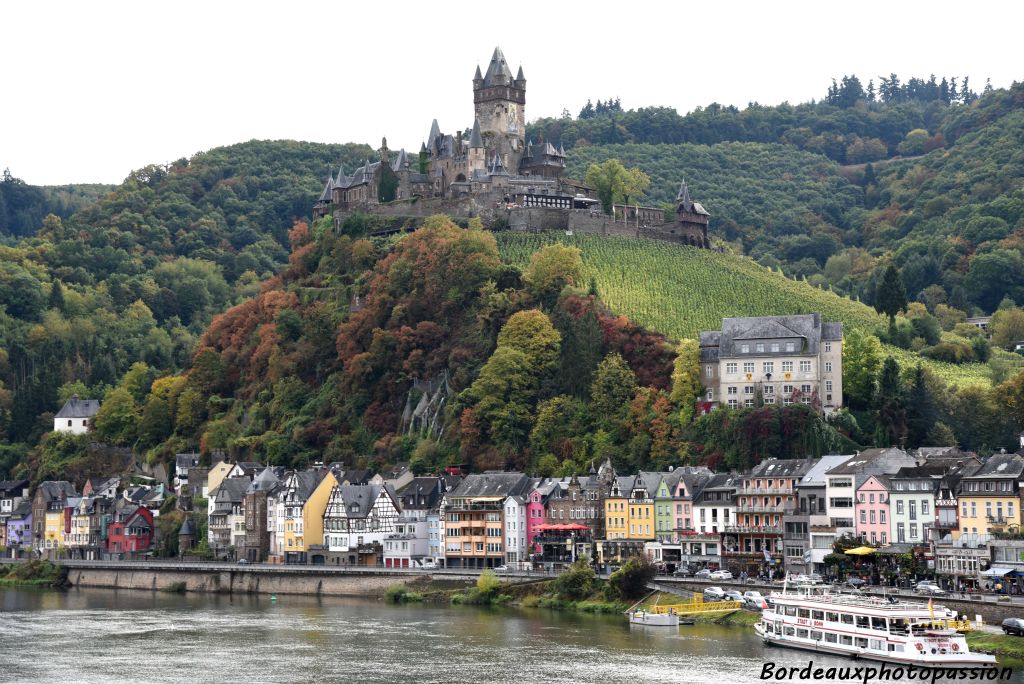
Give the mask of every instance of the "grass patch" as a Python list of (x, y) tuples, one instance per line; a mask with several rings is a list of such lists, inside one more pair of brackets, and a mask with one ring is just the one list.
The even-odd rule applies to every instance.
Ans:
[(966, 640), (972, 650), (986, 651), (996, 654), (1024, 660), (1024, 637), (975, 631), (966, 633)]

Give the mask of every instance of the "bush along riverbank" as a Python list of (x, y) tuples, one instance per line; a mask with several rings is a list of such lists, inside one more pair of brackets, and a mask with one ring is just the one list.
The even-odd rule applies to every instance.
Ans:
[(63, 588), (70, 586), (67, 568), (44, 560), (30, 560), (26, 562), (14, 564), (8, 567), (5, 575), (0, 575), (0, 586), (35, 586), (40, 587)]

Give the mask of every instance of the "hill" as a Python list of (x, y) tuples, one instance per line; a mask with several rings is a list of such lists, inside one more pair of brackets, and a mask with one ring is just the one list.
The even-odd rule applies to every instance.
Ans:
[[(595, 279), (602, 299), (615, 311), (626, 315), (640, 324), (665, 333), (675, 338), (695, 338), (700, 330), (720, 329), (722, 317), (821, 312), (826, 319), (842, 321), (846, 327), (872, 333), (886, 325), (884, 318), (864, 304), (786, 277), (743, 257), (683, 247), (650, 240), (590, 235), (530, 234), (504, 232), (497, 235), (502, 257), (518, 267), (526, 266), (531, 254), (545, 245), (559, 243), (581, 249), (585, 277)], [(903, 364), (922, 362), (946, 381), (958, 385), (991, 385), (985, 364), (957, 365), (932, 361), (890, 346), (889, 351)]]

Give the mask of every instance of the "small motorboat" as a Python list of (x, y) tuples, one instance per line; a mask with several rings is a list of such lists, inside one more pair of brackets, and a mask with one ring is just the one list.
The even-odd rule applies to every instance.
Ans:
[(630, 624), (649, 626), (668, 627), (677, 627), (680, 623), (679, 615), (673, 612), (658, 613), (639, 610), (635, 610), (628, 613)]

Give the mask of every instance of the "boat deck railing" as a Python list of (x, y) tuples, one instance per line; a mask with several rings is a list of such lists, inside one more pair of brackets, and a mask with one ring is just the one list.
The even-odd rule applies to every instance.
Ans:
[(650, 608), (650, 612), (659, 613), (674, 613), (678, 615), (715, 612), (725, 612), (734, 611), (742, 608), (743, 604), (737, 601), (727, 601), (705, 602), (702, 596), (696, 595), (691, 601), (677, 604), (666, 604), (656, 605)]
[[(842, 594), (810, 594), (774, 593), (771, 598), (778, 599), (791, 599), (846, 606), (854, 606), (898, 610), (928, 610), (927, 604), (913, 603), (882, 597), (862, 595)], [(941, 611), (945, 609), (935, 605), (932, 610)]]

